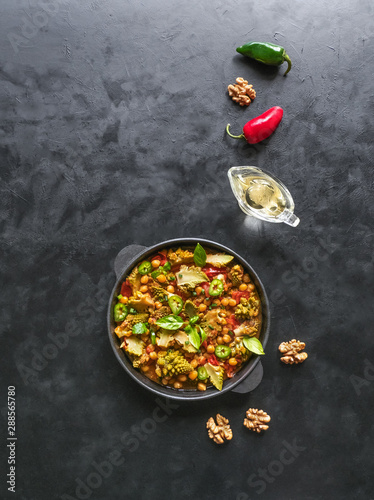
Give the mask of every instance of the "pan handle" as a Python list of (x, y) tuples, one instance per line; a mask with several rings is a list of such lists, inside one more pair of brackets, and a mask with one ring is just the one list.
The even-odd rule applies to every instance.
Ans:
[(117, 255), (114, 261), (114, 269), (117, 280), (121, 276), (124, 270), (133, 259), (141, 253), (145, 251), (147, 247), (140, 245), (130, 245), (123, 248)]
[(261, 361), (259, 361), (255, 368), (245, 380), (232, 389), (232, 392), (239, 393), (248, 393), (252, 391), (261, 383), (263, 376), (263, 369)]

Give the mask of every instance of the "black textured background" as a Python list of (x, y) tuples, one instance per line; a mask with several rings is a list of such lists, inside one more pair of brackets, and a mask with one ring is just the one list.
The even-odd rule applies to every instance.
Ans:
[[(373, 497), (373, 404), (374, 382), (373, 313), (373, 58), (374, 8), (371, 0), (291, 1), (144, 1), (2, 0), (0, 9), (1, 47), (0, 59), (1, 285), (1, 460), (0, 497), (24, 500), (81, 499), (115, 500), (120, 499), (284, 500), (369, 499)], [(186, 236), (207, 237), (231, 247), (249, 261), (262, 278), (272, 303), (272, 328), (264, 364), (264, 381), (251, 395), (228, 394), (204, 403), (178, 406), (161, 422), (151, 421), (152, 415), (166, 415), (153, 395), (139, 388), (118, 365), (109, 346), (105, 324), (106, 304), (114, 281), (113, 260), (120, 249), (130, 243), (149, 245), (165, 239)], [(246, 218), (238, 207), (228, 184), (227, 169), (234, 165), (258, 165), (276, 174), (290, 188), (301, 223), (296, 229)], [(284, 119), (273, 137), (254, 147), (229, 139), (223, 132), (228, 121), (238, 134), (244, 123), (275, 104), (284, 107)], [(284, 79), (285, 64), (280, 70), (263, 66), (235, 54), (235, 47), (251, 39), (285, 45), (294, 66)], [(15, 384), (17, 393), (17, 494), (6, 492), (6, 388)], [(204, 422), (218, 411), (230, 419), (234, 433), (234, 441), (220, 448), (208, 440)], [(276, 349), (280, 342), (296, 337), (306, 342), (309, 359), (299, 367), (282, 366)], [(225, 88), (239, 76), (250, 80), (258, 94), (250, 108), (242, 109), (231, 101)], [(264, 408), (272, 417), (270, 428), (263, 437), (249, 432), (241, 424), (247, 407)], [(295, 442), (302, 449), (293, 456), (286, 449)], [(267, 478), (258, 484), (259, 469), (266, 470)], [(97, 466), (111, 459), (116, 465)]]

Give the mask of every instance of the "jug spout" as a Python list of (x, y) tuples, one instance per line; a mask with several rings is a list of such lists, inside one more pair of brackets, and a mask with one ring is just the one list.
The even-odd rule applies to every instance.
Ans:
[(292, 212), (286, 208), (283, 212), (279, 218), (281, 221), (293, 227), (295, 227), (300, 223), (300, 219)]

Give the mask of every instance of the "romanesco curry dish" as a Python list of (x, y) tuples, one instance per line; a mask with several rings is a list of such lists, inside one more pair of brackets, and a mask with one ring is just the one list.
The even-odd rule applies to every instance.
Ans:
[(205, 248), (198, 244), (195, 248), (176, 248), (163, 250), (137, 265), (126, 278), (122, 285), (118, 301), (114, 307), (115, 332), (124, 350), (134, 366), (155, 382), (176, 390), (205, 390), (212, 385), (220, 391), (226, 379), (235, 376), (252, 354), (264, 354), (259, 338), (261, 330), (261, 303), (255, 286), (240, 264), (232, 256)]

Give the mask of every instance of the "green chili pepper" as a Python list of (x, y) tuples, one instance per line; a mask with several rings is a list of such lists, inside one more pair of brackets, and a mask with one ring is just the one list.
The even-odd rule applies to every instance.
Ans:
[(128, 309), (125, 305), (121, 303), (117, 303), (114, 308), (114, 320), (117, 322), (123, 322), (126, 317), (128, 313)]
[(151, 342), (154, 346), (156, 343), (156, 334), (152, 329), (150, 333)]
[(214, 279), (210, 284), (209, 291), (209, 295), (213, 296), (217, 296), (221, 295), (224, 289), (224, 285), (221, 279)]
[(236, 51), (243, 55), (251, 58), (263, 63), (267, 65), (276, 66), (280, 66), (285, 60), (288, 64), (288, 67), (284, 75), (285, 76), (291, 69), (292, 63), (284, 48), (278, 45), (273, 44), (269, 43), (253, 42), (249, 42), (237, 48)]
[(149, 273), (152, 269), (152, 264), (148, 261), (143, 261), (139, 266), (138, 270), (141, 275), (145, 275)]
[(218, 358), (223, 359), (227, 358), (231, 353), (231, 348), (227, 346), (223, 345), (218, 345), (215, 349), (215, 354)]
[(201, 380), (206, 380), (208, 378), (208, 374), (206, 368), (204, 366), (200, 366), (198, 369), (198, 379)]
[(183, 307), (183, 302), (182, 298), (177, 295), (173, 295), (169, 297), (168, 302), (173, 314), (176, 315), (180, 313), (182, 311)]

